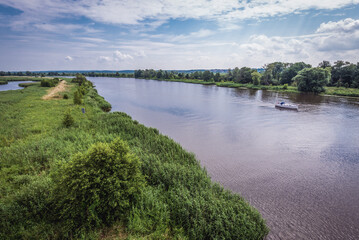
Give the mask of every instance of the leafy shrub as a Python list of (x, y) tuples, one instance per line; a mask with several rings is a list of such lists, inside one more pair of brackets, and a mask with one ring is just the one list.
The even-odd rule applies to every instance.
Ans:
[(52, 184), (50, 179), (46, 177), (32, 177), (34, 180), (27, 184), (8, 198), (2, 199), (0, 201), (0, 239), (32, 239), (36, 236), (36, 238), (41, 239), (49, 238), (49, 232), (50, 227), (46, 227), (46, 223), (51, 215), (51, 204), (49, 196)]
[(74, 104), (79, 105), (83, 104), (82, 103), (82, 97), (83, 97), (80, 91), (76, 91), (74, 94), (74, 99), (73, 97)]
[(66, 128), (67, 126), (67, 128), (72, 126), (74, 123), (74, 119), (71, 114), (70, 111), (67, 111), (64, 116), (62, 123)]
[(283, 87), (284, 90), (288, 89), (288, 84), (284, 84)]
[(90, 86), (88, 87), (93, 87), (93, 86), (92, 82), (88, 81), (85, 76), (84, 76), (81, 74), (76, 74), (76, 77), (72, 79), (72, 81), (70, 82), (77, 83), (78, 83), (79, 86), (83, 86), (87, 87)]
[(91, 100), (86, 102), (91, 104), (89, 105), (94, 105), (99, 107), (102, 111), (107, 112), (109, 112), (111, 109), (111, 104), (106, 101), (102, 96), (98, 95), (96, 89), (90, 88), (88, 91), (87, 95), (90, 99)]
[(57, 193), (57, 208), (60, 214), (60, 219), (62, 219), (70, 232), (77, 229), (91, 229), (105, 225), (109, 225), (124, 217), (131, 207), (131, 203), (135, 202), (136, 197), (141, 190), (144, 184), (144, 179), (140, 171), (140, 163), (137, 157), (131, 153), (127, 143), (118, 138), (109, 144), (103, 143), (98, 143), (94, 145), (84, 154), (80, 153), (74, 156), (72, 160), (64, 164), (55, 175), (56, 182), (55, 193)]
[(53, 87), (57, 85), (59, 83), (59, 79), (57, 78), (53, 78), (55, 79), (42, 79), (41, 82), (40, 86), (43, 87)]

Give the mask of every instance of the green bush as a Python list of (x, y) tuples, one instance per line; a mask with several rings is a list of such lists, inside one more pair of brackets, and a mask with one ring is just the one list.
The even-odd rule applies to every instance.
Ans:
[(87, 96), (88, 98), (86, 102), (92, 105), (94, 105), (100, 108), (102, 111), (107, 112), (111, 111), (111, 104), (107, 102), (104, 98), (97, 93), (96, 89), (90, 88), (88, 91)]
[(71, 114), (70, 111), (67, 111), (64, 116), (62, 123), (66, 128), (67, 126), (67, 128), (72, 126), (74, 123), (74, 119)]
[(288, 89), (288, 84), (284, 84), (283, 87), (284, 90)]
[(140, 171), (140, 162), (136, 156), (131, 153), (127, 143), (118, 138), (109, 144), (103, 143), (98, 143), (94, 145), (84, 154), (80, 153), (74, 156), (72, 160), (62, 165), (54, 176), (56, 184), (55, 191), (57, 204), (57, 208), (60, 214), (60, 219), (64, 221), (68, 231), (83, 229), (93, 229), (105, 225), (109, 225), (124, 218), (130, 209), (144, 185), (144, 178)]
[(70, 82), (77, 83), (78, 83), (79, 86), (83, 86), (87, 87), (88, 86), (93, 87), (93, 86), (92, 82), (88, 81), (85, 76), (84, 76), (81, 74), (76, 74), (76, 77), (72, 79), (72, 81)]
[(57, 85), (59, 83), (59, 79), (57, 78), (53, 78), (55, 79), (42, 79), (41, 82), (40, 86), (43, 87), (53, 87)]
[(80, 91), (76, 91), (74, 94), (74, 99), (73, 97), (74, 104), (79, 105), (83, 104), (82, 103), (82, 97), (83, 97)]
[(32, 177), (27, 180), (31, 182), (25, 183), (23, 187), (12, 195), (4, 199), (0, 199), (0, 239), (32, 239), (36, 236), (37, 239), (49, 239), (51, 234), (51, 227), (46, 225), (52, 215), (50, 197), (49, 199), (52, 184), (50, 179), (46, 177)]

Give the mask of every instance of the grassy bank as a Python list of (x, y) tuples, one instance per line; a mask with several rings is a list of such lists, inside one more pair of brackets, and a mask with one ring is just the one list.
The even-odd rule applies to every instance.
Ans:
[[(154, 80), (174, 82), (181, 82), (197, 84), (208, 85), (215, 85), (219, 87), (239, 88), (259, 90), (266, 90), (279, 92), (302, 93), (296, 89), (298, 88), (293, 86), (277, 85), (278, 86), (266, 85), (244, 84), (232, 82), (207, 82), (202, 80), (190, 79), (152, 79)], [(355, 97), (359, 97), (359, 89), (354, 88), (334, 87), (325, 87), (326, 92), (319, 95), (331, 95), (342, 96)]]
[(26, 88), (26, 87), (33, 86), (40, 86), (40, 82), (30, 82), (28, 83), (22, 83), (18, 84), (18, 86)]
[[(30, 86), (22, 90), (0, 92), (0, 158), (0, 239), (61, 239), (65, 238), (110, 239), (263, 239), (268, 230), (260, 214), (238, 195), (224, 189), (217, 184), (212, 182), (206, 172), (191, 153), (186, 152), (181, 146), (169, 138), (160, 134), (158, 130), (143, 126), (126, 114), (117, 112), (106, 113), (101, 110), (104, 100), (91, 88), (84, 93), (82, 105), (73, 105), (73, 95), (77, 87), (73, 84), (67, 90), (68, 99), (45, 100), (41, 99), (49, 88), (36, 86)], [(62, 189), (67, 187), (59, 180), (72, 175), (71, 166), (82, 161), (93, 144), (101, 142), (104, 148), (119, 138), (127, 143), (132, 154), (139, 159), (141, 172), (145, 180), (144, 187), (139, 194), (128, 203), (128, 211), (109, 222), (109, 216), (98, 212), (96, 204), (87, 205), (87, 200), (65, 195)], [(103, 179), (86, 190), (102, 199), (96, 194), (97, 185), (108, 181)], [(67, 209), (76, 209), (75, 201), (87, 210), (77, 214)], [(68, 114), (73, 121), (67, 127), (62, 123)], [(86, 212), (92, 212), (83, 221), (77, 217)], [(91, 165), (82, 165), (86, 169)], [(79, 174), (87, 174), (80, 170)], [(80, 110), (85, 108), (85, 114)], [(80, 152), (85, 155), (75, 155)]]
[(0, 76), (0, 81), (40, 81), (44, 79), (51, 79), (53, 78), (45, 77), (40, 77), (24, 76)]
[(355, 88), (336, 87), (326, 87), (326, 92), (323, 94), (328, 95), (344, 96), (355, 97), (359, 97), (359, 89)]

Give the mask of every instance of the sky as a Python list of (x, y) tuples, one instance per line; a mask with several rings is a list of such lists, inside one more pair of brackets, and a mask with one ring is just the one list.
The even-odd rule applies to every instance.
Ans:
[(244, 66), (258, 68), (275, 61), (292, 62), (304, 61), (316, 67), (320, 61), (327, 60), (332, 63), (338, 60), (350, 61), (355, 63), (359, 61), (359, 0), (0, 0), (0, 71), (103, 70), (163, 69), (167, 70), (206, 69), (224, 69)]

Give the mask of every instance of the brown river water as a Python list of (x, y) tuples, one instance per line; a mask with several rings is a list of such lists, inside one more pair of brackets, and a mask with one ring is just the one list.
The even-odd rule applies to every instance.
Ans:
[[(187, 150), (195, 153), (201, 164), (206, 169), (213, 180), (241, 195), (260, 211), (271, 230), (266, 239), (359, 239), (359, 99), (339, 97), (328, 97), (300, 94), (277, 93), (268, 91), (244, 90), (192, 84), (135, 79), (89, 78), (96, 86), (100, 95), (112, 104), (112, 110), (125, 112), (146, 126), (154, 127), (181, 144)], [(274, 103), (278, 100), (283, 100), (290, 103), (299, 104), (299, 111), (281, 110), (274, 108)]]

